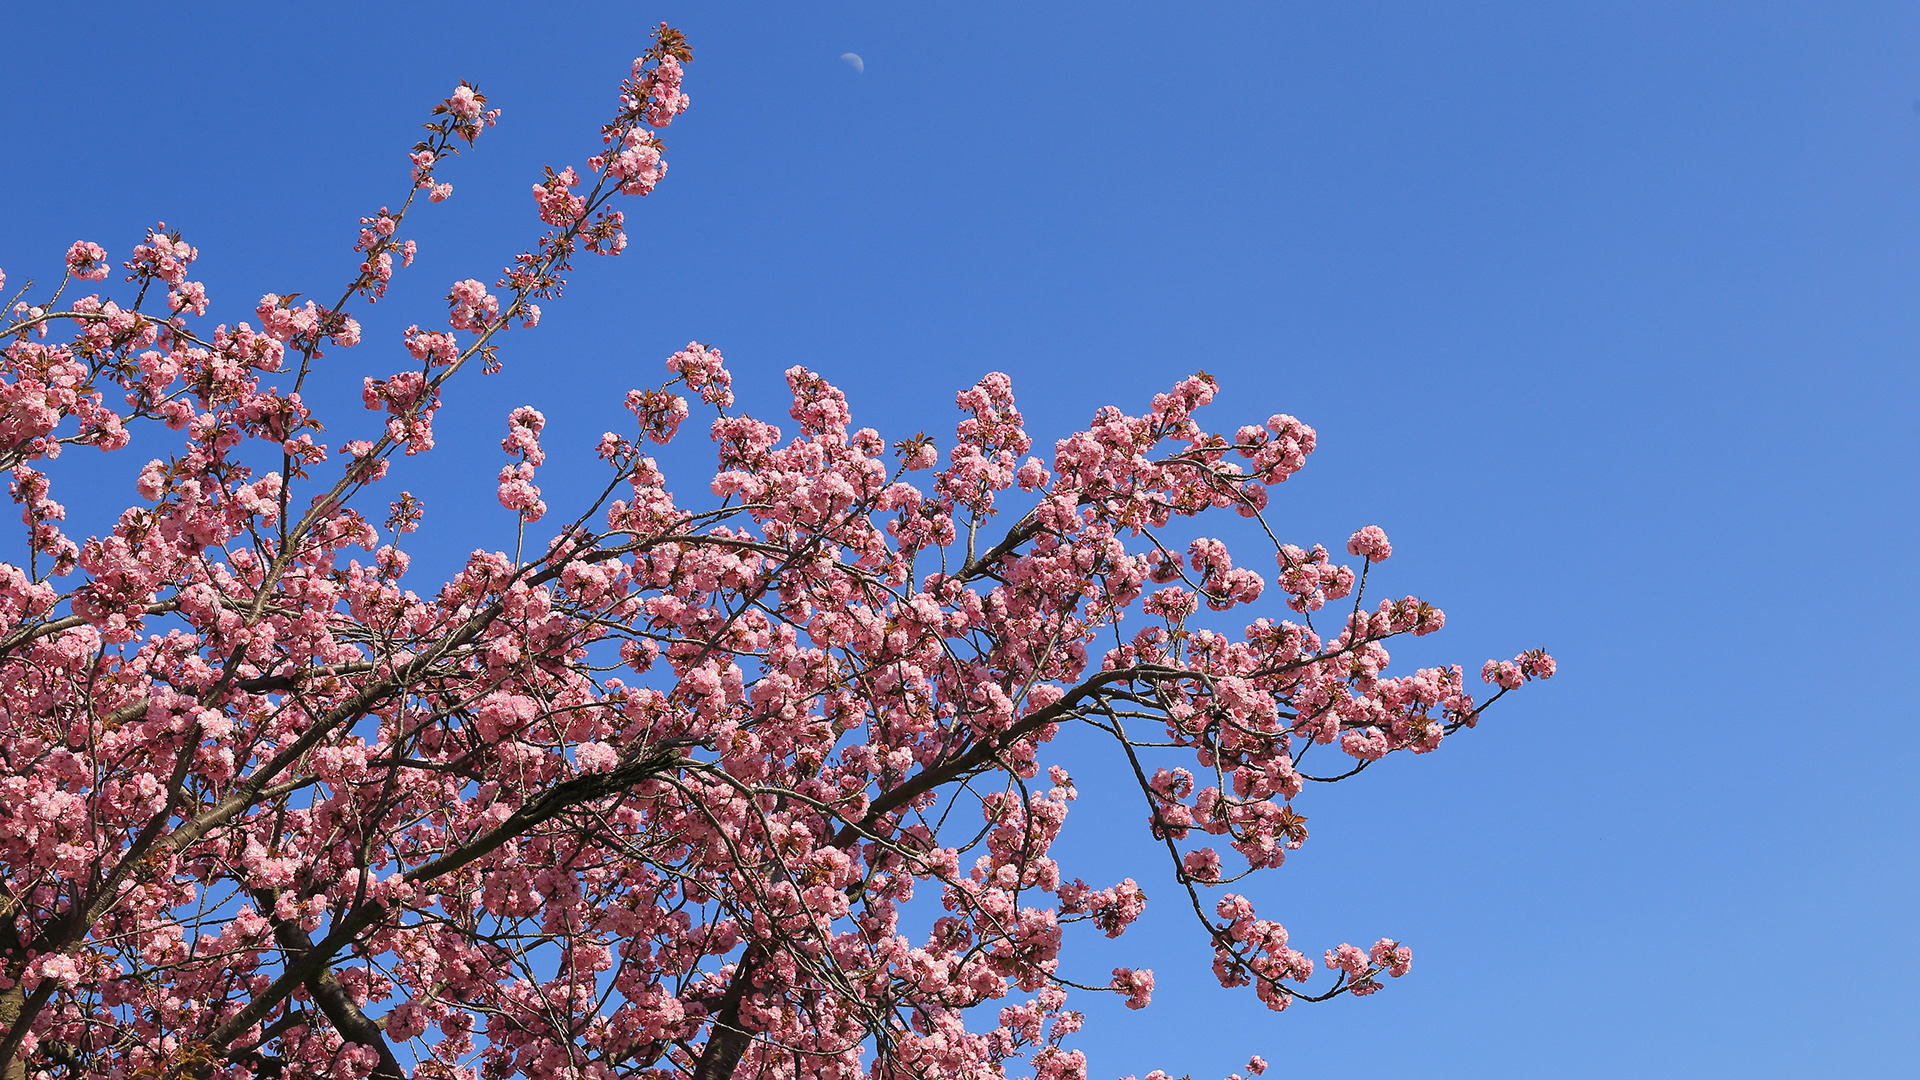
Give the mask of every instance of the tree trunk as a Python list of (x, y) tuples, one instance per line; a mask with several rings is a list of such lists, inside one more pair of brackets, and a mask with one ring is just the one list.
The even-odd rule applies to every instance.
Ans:
[[(10, 972), (14, 977), (13, 985), (0, 993), (0, 1032), (10, 1032), (20, 1018), (25, 1001), (25, 994), (18, 981), (18, 973)], [(24, 1053), (15, 1053), (0, 1072), (0, 1080), (26, 1080), (26, 1066)], [(9, 969), (14, 968), (18, 964), (8, 964)]]

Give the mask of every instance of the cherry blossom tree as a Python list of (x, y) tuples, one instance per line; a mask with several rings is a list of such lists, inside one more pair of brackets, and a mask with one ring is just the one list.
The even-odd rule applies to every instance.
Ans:
[[(581, 254), (619, 255), (628, 206), (665, 175), (658, 132), (685, 109), (686, 41), (664, 24), (634, 66), (594, 153), (532, 186), (543, 235), (490, 285), (465, 279), (388, 350), (399, 369), (362, 387), (370, 417), (328, 418), (347, 440), (332, 446), (302, 395), (328, 352), (362, 345), (354, 306), (377, 302), (417, 250), (403, 230), (417, 202), (448, 199), (447, 162), (500, 116), (465, 82), (435, 108), (402, 202), (361, 218), (351, 279), (331, 305), (267, 292), (247, 319), (212, 325), (188, 240), (158, 225), (117, 266), (100, 243), (75, 242), (57, 288), (20, 287), (0, 318), (0, 459), (27, 532), (16, 563), (0, 564), (0, 1033), (5, 1078), (480, 1077), (1084, 1077), (1072, 997), (1105, 991), (1147, 1007), (1153, 973), (1082, 971), (1064, 946), (1078, 935), (1121, 936), (1148, 901), (1138, 880), (1083, 882), (1050, 855), (1077, 789), (1047, 748), (1069, 726), (1114, 744), (1126, 769), (1091, 782), (1138, 787), (1142, 827), (1168, 858), (1138, 876), (1193, 918), (1196, 959), (1272, 1007), (1374, 991), (1410, 968), (1409, 947), (1390, 939), (1307, 955), (1233, 883), (1279, 867), (1309, 836), (1295, 798), (1397, 752), (1427, 753), (1555, 661), (1539, 650), (1485, 665), (1483, 702), (1457, 665), (1389, 676), (1387, 639), (1440, 630), (1445, 616), (1421, 599), (1370, 599), (1368, 577), (1393, 550), (1380, 528), (1360, 528), (1337, 555), (1280, 542), (1263, 517), (1270, 489), (1303, 467), (1316, 433), (1287, 414), (1215, 434), (1195, 419), (1217, 385), (1196, 373), (1131, 413), (1110, 406), (1038, 456), (1002, 373), (963, 390), (951, 441), (854, 429), (844, 394), (811, 370), (788, 370), (791, 430), (738, 412), (720, 350), (696, 343), (668, 358), (666, 383), (627, 396), (634, 424), (599, 440), (606, 481), (539, 549), (543, 414), (526, 406), (505, 417), (502, 551), (476, 551), (451, 581), (414, 585), (404, 544), (424, 503), (393, 485), (428, 450), (447, 381), (503, 364), (504, 335), (536, 325)], [(108, 536), (70, 538), (45, 462), (63, 453), (123, 452), (141, 439), (152, 456)], [(674, 441), (696, 407), (718, 453), (717, 470), (676, 494), (646, 445)], [(1194, 529), (1220, 514), (1271, 541), (1264, 575)]]

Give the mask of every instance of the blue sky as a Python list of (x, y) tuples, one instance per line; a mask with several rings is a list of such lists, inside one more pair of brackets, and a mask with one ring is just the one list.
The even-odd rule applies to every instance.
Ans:
[[(1065, 839), (1090, 882), (1136, 873), (1159, 903), (1128, 937), (1080, 952), (1083, 977), (1122, 963), (1155, 968), (1160, 990), (1145, 1014), (1095, 1003), (1084, 1044), (1098, 1079), (1160, 1068), (1218, 1078), (1259, 1051), (1287, 1074), (1354, 1068), (1406, 1077), (1912, 1076), (1916, 932), (1915, 534), (1920, 262), (1920, 10), (1908, 5), (1393, 5), (671, 4), (532, 7), (46, 5), (8, 11), (1, 82), (0, 261), (12, 283), (50, 275), (74, 238), (100, 241), (117, 260), (158, 219), (197, 243), (216, 316), (243, 318), (261, 291), (331, 293), (351, 272), (355, 218), (405, 194), (405, 157), (427, 107), (464, 76), (506, 110), (501, 125), (448, 171), (456, 196), (414, 218), (423, 255), (366, 321), (369, 345), (336, 355), (334, 399), (355, 415), (360, 376), (394, 371), (398, 329), (435, 318), (449, 281), (486, 278), (538, 234), (526, 185), (591, 153), (616, 81), (663, 17), (690, 35), (692, 110), (669, 130), (670, 176), (631, 213), (629, 253), (585, 264), (535, 333), (508, 335), (505, 373), (452, 390), (438, 450), (399, 482), (430, 498), (415, 571), (427, 578), (473, 545), (510, 546), (510, 523), (491, 495), (506, 409), (530, 401), (550, 416), (547, 499), (562, 511), (598, 476), (559, 469), (621, 418), (619, 394), (660, 380), (662, 358), (694, 337), (724, 349), (746, 407), (782, 415), (781, 370), (797, 362), (829, 375), (888, 439), (952, 429), (952, 394), (990, 370), (1007, 370), (1042, 447), (1109, 403), (1131, 407), (1198, 367), (1222, 379), (1216, 428), (1290, 411), (1320, 430), (1320, 449), (1268, 512), (1285, 540), (1334, 543), (1369, 522), (1394, 538), (1382, 587), (1440, 603), (1450, 625), (1395, 659), (1478, 661), (1545, 644), (1562, 672), (1433, 755), (1384, 765), (1305, 804), (1314, 837), (1258, 896), (1308, 950), (1390, 934), (1414, 946), (1415, 972), (1376, 997), (1270, 1015), (1248, 993), (1220, 991), (1141, 835), (1142, 811), (1096, 743), (1060, 747), (1084, 790)], [(83, 517), (126, 495), (112, 469), (100, 500), (57, 486)]]

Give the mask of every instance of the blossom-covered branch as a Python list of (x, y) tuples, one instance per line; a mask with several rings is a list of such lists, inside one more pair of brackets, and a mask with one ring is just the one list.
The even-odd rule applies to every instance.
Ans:
[[(505, 366), (504, 330), (535, 327), (584, 252), (612, 256), (628, 247), (625, 213), (664, 178), (662, 130), (688, 109), (686, 40), (664, 25), (621, 83), (614, 115), (578, 168), (545, 169), (531, 187), (541, 234), (494, 282), (456, 280), (438, 311), (376, 346), (350, 307), (378, 302), (419, 249), (406, 232), (415, 197), (450, 198), (449, 160), (502, 116), (467, 82), (435, 106), (401, 200), (362, 217), (335, 302), (266, 291), (244, 320), (202, 325), (214, 302), (190, 274), (199, 252), (162, 224), (133, 246), (120, 290), (66, 297), (111, 276), (106, 247), (75, 242), (53, 290), (20, 289), (0, 326), (0, 451), (25, 532), (0, 581), (0, 1055), (6, 1078), (689, 1077), (1084, 1077), (1073, 995), (1113, 993), (1146, 1008), (1155, 978), (1144, 966), (1088, 972), (1069, 944), (1081, 933), (1120, 937), (1162, 885), (1181, 893), (1223, 985), (1249, 985), (1268, 1006), (1373, 992), (1410, 969), (1410, 948), (1389, 937), (1308, 957), (1233, 882), (1274, 871), (1307, 839), (1306, 785), (1350, 777), (1390, 753), (1430, 753), (1505, 693), (1555, 670), (1538, 649), (1482, 668), (1494, 696), (1478, 702), (1457, 665), (1389, 675), (1388, 641), (1441, 629), (1446, 617), (1426, 601), (1367, 595), (1393, 545), (1377, 526), (1359, 528), (1338, 556), (1280, 539), (1263, 516), (1270, 490), (1304, 466), (1316, 433), (1291, 415), (1214, 433), (1196, 419), (1218, 387), (1198, 372), (1131, 412), (1111, 406), (1037, 456), (1004, 374), (962, 390), (953, 438), (882, 439), (822, 374), (789, 369), (790, 430), (738, 410), (721, 350), (696, 342), (669, 358), (664, 382), (627, 395), (632, 424), (591, 447), (606, 468), (602, 490), (557, 527), (539, 484), (547, 420), (534, 404), (504, 417), (503, 461), (472, 469), (503, 506), (498, 538), (446, 582), (416, 583), (403, 542), (431, 507), (400, 484), (410, 456), (431, 452), (444, 386), (464, 370)], [(1066, 732), (1119, 743), (1131, 767), (1093, 782), (1136, 786), (1166, 865), (1089, 885), (1054, 857), (1078, 785), (1048, 752)], [(48, 464), (70, 447), (120, 453), (139, 441), (148, 460), (106, 536), (69, 537), (56, 491), (86, 465)], [(334, 446), (302, 395), (332, 349), (381, 347), (397, 368), (359, 387), (372, 418), (329, 418)], [(714, 471), (673, 484), (646, 447), (678, 441), (697, 408), (717, 456)], [(1246, 566), (1205, 525), (1225, 514), (1250, 523), (1263, 553)], [(935, 918), (906, 903), (937, 895)]]

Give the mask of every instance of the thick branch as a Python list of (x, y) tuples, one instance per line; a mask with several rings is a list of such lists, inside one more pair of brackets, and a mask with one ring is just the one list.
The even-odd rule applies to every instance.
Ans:
[(1041, 528), (1037, 515), (1031, 511), (1015, 523), (1004, 538), (991, 549), (966, 563), (954, 576), (961, 581), (969, 581), (985, 575), (993, 565), (1005, 558), (1039, 533)]
[[(405, 1080), (405, 1072), (397, 1060), (380, 1027), (355, 1004), (332, 970), (330, 964), (325, 964), (305, 984), (307, 991), (338, 1032), (349, 1041), (374, 1049), (380, 1060), (370, 1075), (377, 1080)], [(272, 922), (275, 937), (289, 957), (304, 957), (315, 949), (311, 938), (296, 924), (273, 916), (277, 898), (272, 891), (255, 890), (255, 900)]]
[[(477, 839), (401, 875), (403, 882), (422, 883), (455, 871), (483, 857), (572, 806), (616, 794), (647, 779), (672, 771), (688, 761), (676, 745), (601, 773), (584, 775), (558, 784)], [(268, 987), (216, 1030), (210, 1041), (217, 1047), (225, 1047), (262, 1019), (297, 988), (318, 977), (340, 951), (350, 945), (362, 932), (390, 913), (384, 901), (371, 900), (340, 916), (326, 939), (295, 957), (290, 955), (282, 972)], [(344, 1027), (342, 1033), (354, 1037)]]
[[(983, 740), (970, 750), (938, 767), (927, 769), (874, 799), (862, 821), (841, 826), (828, 843), (843, 850), (870, 832), (883, 817), (924, 794), (962, 778), (992, 763), (1016, 742), (1049, 724), (1068, 718), (1077, 707), (1109, 685), (1141, 678), (1175, 678), (1186, 674), (1183, 670), (1152, 665), (1140, 665), (1128, 668), (1103, 671), (1082, 682), (1057, 701), (1024, 717), (996, 738)], [(750, 947), (735, 969), (734, 977), (711, 1020), (708, 1040), (697, 1063), (693, 1080), (729, 1080), (752, 1039), (740, 1025), (739, 1007), (754, 976), (756, 953)], [(997, 557), (990, 551), (981, 563)]]

